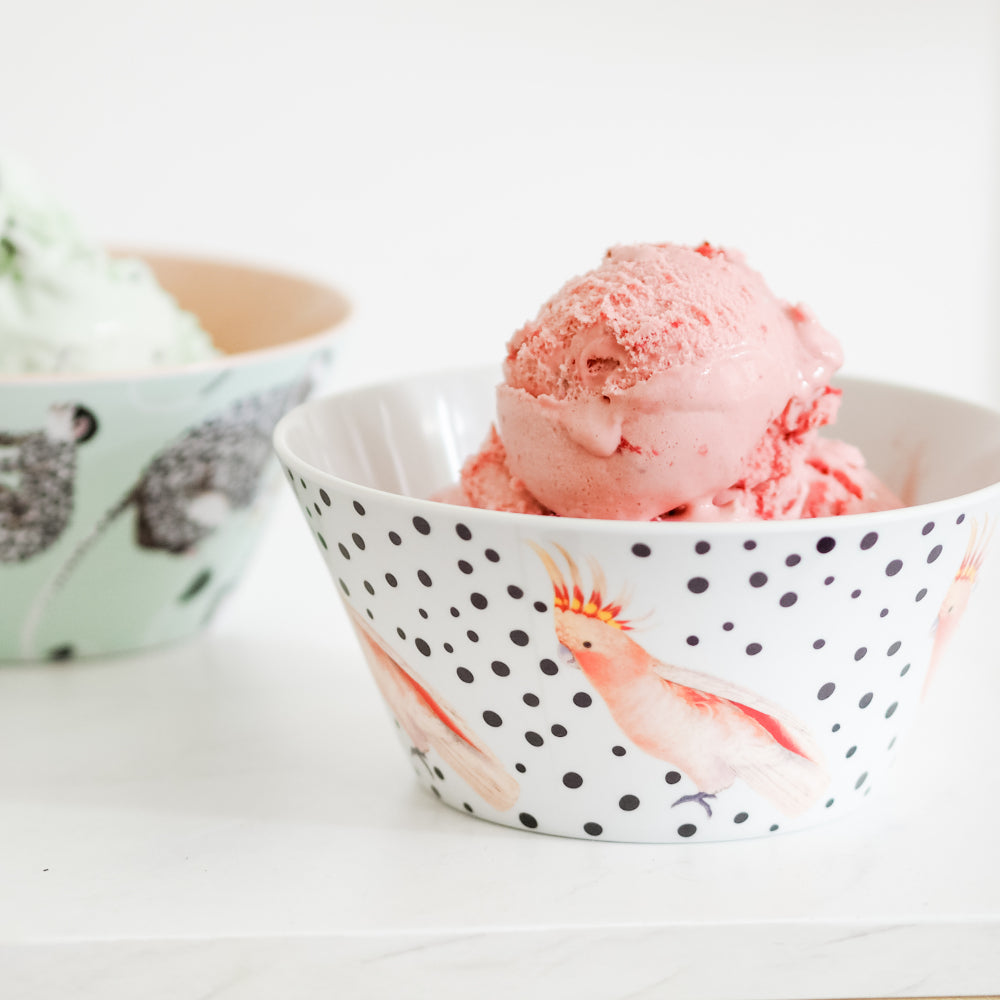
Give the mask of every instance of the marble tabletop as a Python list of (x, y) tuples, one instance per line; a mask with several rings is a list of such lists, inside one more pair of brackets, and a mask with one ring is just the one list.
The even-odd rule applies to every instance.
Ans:
[(662, 997), (767, 998), (981, 995), (1000, 991), (1000, 867), (996, 862), (1000, 812), (994, 769), (1000, 758), (998, 654), (992, 632), (999, 584), (984, 579), (951, 661), (885, 788), (853, 815), (812, 831), (733, 844), (635, 845), (564, 840), (495, 826), (444, 808), (414, 782), (330, 583), (289, 498), (280, 498), (248, 578), (204, 635), (168, 648), (103, 660), (0, 668), (0, 993), (6, 1000), (343, 997), (535, 997), (607, 1000)]

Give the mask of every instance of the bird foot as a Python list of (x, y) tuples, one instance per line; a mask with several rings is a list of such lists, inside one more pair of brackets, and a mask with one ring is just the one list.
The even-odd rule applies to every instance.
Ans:
[(706, 799), (715, 798), (715, 793), (700, 792), (683, 796), (676, 800), (672, 805), (672, 808), (682, 803), (689, 802), (698, 802), (705, 810), (708, 816), (712, 817), (712, 811), (710, 806)]

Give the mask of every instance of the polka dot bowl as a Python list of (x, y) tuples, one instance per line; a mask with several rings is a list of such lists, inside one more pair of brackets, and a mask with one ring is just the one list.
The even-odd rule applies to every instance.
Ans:
[(340, 597), (416, 778), (444, 803), (467, 814), (516, 828), (573, 837), (645, 843), (741, 839), (808, 827), (845, 814), (881, 785), (941, 661), (989, 552), (1000, 501), (1000, 414), (942, 396), (869, 381), (846, 380), (838, 435), (862, 448), (874, 470), (911, 504), (899, 511), (790, 522), (715, 524), (588, 521), (476, 510), (423, 500), (453, 481), (463, 458), (478, 446), (492, 418), (494, 369), (449, 373), (356, 390), (307, 403), (286, 416), (275, 431), (275, 447)]
[(276, 490), (283, 489), (271, 446), (271, 434), (279, 417), (321, 384), (348, 311), (346, 299), (325, 285), (266, 269), (184, 256), (142, 254), (161, 282), (183, 307), (198, 316), (224, 354), (202, 363), (114, 373), (0, 376), (0, 660), (40, 662), (134, 651), (189, 637), (204, 628), (241, 579)]

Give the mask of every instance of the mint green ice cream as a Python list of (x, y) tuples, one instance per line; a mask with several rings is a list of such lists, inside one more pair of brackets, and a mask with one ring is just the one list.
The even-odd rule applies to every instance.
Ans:
[(211, 359), (220, 353), (194, 316), (186, 312), (158, 284), (148, 266), (136, 259), (113, 258), (81, 230), (76, 222), (20, 163), (2, 159), (0, 163), (0, 376), (45, 373), (98, 373), (180, 365)]

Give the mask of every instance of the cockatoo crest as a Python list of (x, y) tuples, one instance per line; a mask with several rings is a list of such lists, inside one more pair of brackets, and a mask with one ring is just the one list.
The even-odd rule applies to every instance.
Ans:
[(988, 548), (992, 539), (993, 531), (989, 524), (988, 514), (984, 519), (982, 535), (978, 535), (979, 529), (978, 522), (974, 520), (970, 537), (964, 556), (956, 575), (955, 580), (964, 579), (974, 583), (981, 568)]
[(554, 607), (561, 611), (567, 611), (596, 619), (622, 631), (629, 631), (633, 627), (628, 621), (620, 617), (623, 610), (623, 599), (605, 600), (606, 581), (600, 567), (592, 561), (590, 565), (593, 583), (589, 596), (585, 596), (585, 592), (578, 567), (567, 551), (558, 544), (554, 545), (566, 562), (569, 569), (571, 587), (567, 583), (561, 570), (548, 552), (534, 543), (529, 543), (541, 560), (552, 582), (554, 595)]

